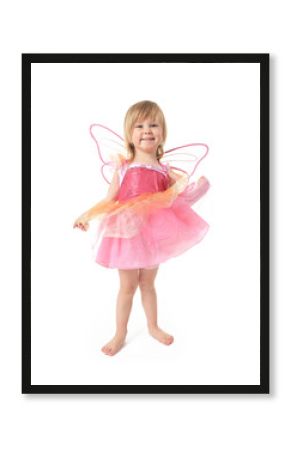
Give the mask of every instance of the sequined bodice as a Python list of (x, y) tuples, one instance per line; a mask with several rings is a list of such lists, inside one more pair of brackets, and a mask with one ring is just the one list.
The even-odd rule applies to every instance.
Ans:
[(163, 165), (156, 166), (148, 164), (134, 163), (123, 165), (120, 171), (120, 181), (121, 185), (119, 190), (118, 197), (120, 201), (129, 199), (144, 193), (152, 193), (166, 190), (169, 186), (168, 167)]

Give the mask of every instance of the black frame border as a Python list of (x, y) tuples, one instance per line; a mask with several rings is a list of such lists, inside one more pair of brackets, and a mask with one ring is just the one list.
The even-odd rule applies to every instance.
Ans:
[[(22, 393), (73, 394), (208, 394), (269, 394), (269, 362), (270, 358), (269, 349), (269, 290), (270, 286), (269, 275), (269, 238), (270, 234), (269, 207), (269, 143), (270, 133), (269, 110), (269, 91), (270, 87), (269, 72), (270, 53), (203, 53), (199, 54), (189, 53), (86, 53), (79, 54), (61, 53), (30, 53), (22, 55)], [(260, 385), (31, 385), (31, 64), (36, 63), (133, 63), (143, 63), (260, 63), (260, 69)]]

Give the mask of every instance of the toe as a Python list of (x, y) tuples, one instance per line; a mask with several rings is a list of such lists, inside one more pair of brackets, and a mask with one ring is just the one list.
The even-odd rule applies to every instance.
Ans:
[(108, 345), (106, 345), (102, 347), (102, 351), (106, 354), (108, 354), (108, 353), (110, 349)]
[(167, 345), (170, 345), (173, 341), (173, 337), (172, 336), (168, 336), (166, 340)]

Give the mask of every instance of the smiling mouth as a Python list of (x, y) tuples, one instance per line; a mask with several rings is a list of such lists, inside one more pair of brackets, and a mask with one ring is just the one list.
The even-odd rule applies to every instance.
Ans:
[(153, 138), (143, 138), (145, 139), (141, 139), (141, 141), (145, 141), (143, 140), (148, 141), (152, 141), (155, 139)]

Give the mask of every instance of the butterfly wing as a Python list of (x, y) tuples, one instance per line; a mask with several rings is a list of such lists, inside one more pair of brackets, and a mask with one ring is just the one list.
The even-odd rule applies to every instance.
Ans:
[(124, 139), (118, 134), (109, 128), (103, 125), (99, 124), (92, 124), (89, 129), (91, 137), (95, 141), (97, 148), (98, 154), (101, 164), (101, 171), (102, 175), (106, 182), (110, 184), (112, 179), (113, 174), (116, 167), (125, 160), (127, 156), (127, 152), (124, 143)]
[[(107, 183), (111, 182), (116, 165), (118, 165), (127, 159), (127, 151), (125, 147), (123, 137), (108, 127), (101, 124), (92, 124), (90, 127), (90, 133), (97, 146), (98, 154), (101, 164), (101, 172), (103, 177)], [(207, 156), (209, 149), (207, 145), (203, 143), (192, 143), (170, 149), (164, 152), (162, 159), (162, 162), (169, 163), (171, 168), (172, 169), (186, 173), (191, 178), (200, 162)]]
[(180, 195), (189, 205), (193, 205), (196, 202), (208, 191), (210, 184), (206, 177), (201, 177), (197, 182), (193, 181), (190, 181), (196, 169), (202, 160), (207, 156), (209, 149), (207, 145), (202, 143), (192, 143), (170, 149), (165, 152), (162, 158), (162, 162), (166, 162), (169, 163), (171, 169), (184, 173), (188, 176), (188, 184), (184, 191)]
[(208, 154), (209, 148), (206, 144), (202, 143), (192, 143), (170, 149), (164, 152), (164, 154), (162, 158), (162, 162), (169, 163), (171, 169), (179, 171), (186, 173), (189, 177), (189, 179), (192, 177), (196, 169), (200, 163)]

